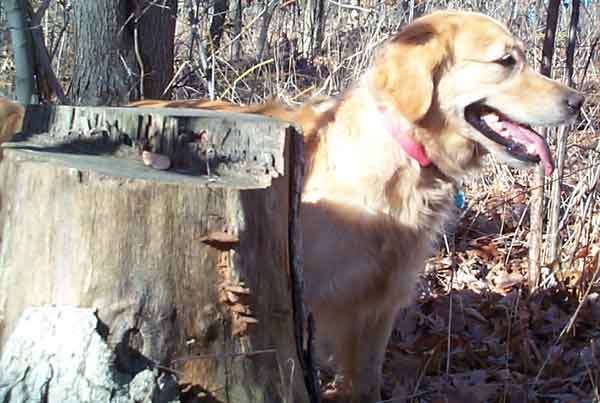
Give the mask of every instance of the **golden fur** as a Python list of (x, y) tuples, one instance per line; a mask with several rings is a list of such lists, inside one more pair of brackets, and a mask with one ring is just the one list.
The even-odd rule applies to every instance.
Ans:
[[(389, 40), (378, 51), (370, 68), (359, 81), (339, 98), (307, 103), (296, 110), (272, 103), (257, 106), (239, 107), (222, 102), (192, 101), (143, 101), (135, 106), (192, 107), (258, 113), (296, 122), (304, 128), (307, 158), (310, 162), (305, 183), (302, 212), (305, 253), (306, 302), (315, 316), (318, 336), (332, 351), (334, 359), (350, 384), (353, 402), (373, 402), (380, 399), (381, 368), (387, 343), (397, 312), (411, 302), (415, 283), (433, 242), (452, 213), (456, 180), (478, 166), (483, 155), (490, 152), (514, 166), (527, 165), (536, 158), (522, 157), (524, 145), (515, 147), (497, 142), (467, 122), (467, 110), (475, 110), (479, 120), (490, 113), (525, 137), (528, 155), (541, 158), (549, 173), (552, 167), (545, 153), (547, 146), (523, 125), (558, 125), (575, 118), (584, 99), (578, 93), (533, 71), (525, 62), (523, 44), (498, 22), (481, 14), (461, 12), (439, 12), (418, 19)], [(422, 146), (432, 164), (423, 166), (409, 156), (394, 138), (394, 134), (409, 137)]]
[(24, 114), (24, 108), (20, 105), (4, 98), (0, 98), (0, 144), (9, 141), (13, 138), (14, 134), (21, 130)]

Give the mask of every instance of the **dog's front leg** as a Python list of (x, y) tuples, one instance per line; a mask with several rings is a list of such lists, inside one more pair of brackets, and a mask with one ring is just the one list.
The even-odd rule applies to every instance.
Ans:
[(380, 312), (377, 316), (369, 317), (364, 323), (362, 328), (355, 336), (355, 350), (350, 356), (354, 362), (349, 364), (350, 373), (348, 373), (352, 391), (352, 403), (373, 403), (381, 400), (381, 390), (382, 368), (387, 345), (393, 326), (397, 310), (393, 308)]

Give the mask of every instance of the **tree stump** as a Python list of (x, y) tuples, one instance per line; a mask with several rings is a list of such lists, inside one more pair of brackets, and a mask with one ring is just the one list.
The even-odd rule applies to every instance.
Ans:
[[(12, 143), (5, 144), (0, 165), (1, 228), (0, 285), (0, 349), (4, 346), (22, 312), (29, 307), (51, 304), (93, 308), (107, 329), (106, 341), (114, 349), (118, 370), (133, 375), (149, 368), (160, 368), (178, 375), (184, 401), (255, 402), (304, 402), (309, 400), (303, 370), (307, 367), (302, 352), (302, 316), (298, 214), (302, 161), (302, 141), (290, 124), (256, 116), (181, 109), (143, 109), (28, 106), (23, 133)], [(172, 169), (161, 172), (143, 164), (140, 157), (142, 149), (170, 156)]]

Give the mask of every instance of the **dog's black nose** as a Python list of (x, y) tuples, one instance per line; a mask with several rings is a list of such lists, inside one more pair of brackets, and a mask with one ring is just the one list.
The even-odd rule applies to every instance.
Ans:
[(573, 111), (574, 112), (578, 112), (581, 107), (583, 104), (584, 100), (584, 96), (577, 92), (572, 92), (566, 97), (565, 101), (567, 105), (567, 107)]

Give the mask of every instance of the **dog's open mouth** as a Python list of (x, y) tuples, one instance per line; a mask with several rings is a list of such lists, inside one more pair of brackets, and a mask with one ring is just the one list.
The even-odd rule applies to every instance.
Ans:
[(512, 157), (525, 162), (536, 163), (542, 161), (546, 175), (551, 175), (553, 171), (553, 163), (548, 146), (545, 140), (529, 126), (515, 122), (508, 118), (498, 111), (484, 105), (478, 102), (469, 105), (465, 109), (465, 120), (477, 130), (489, 139), (505, 147), (506, 152)]

